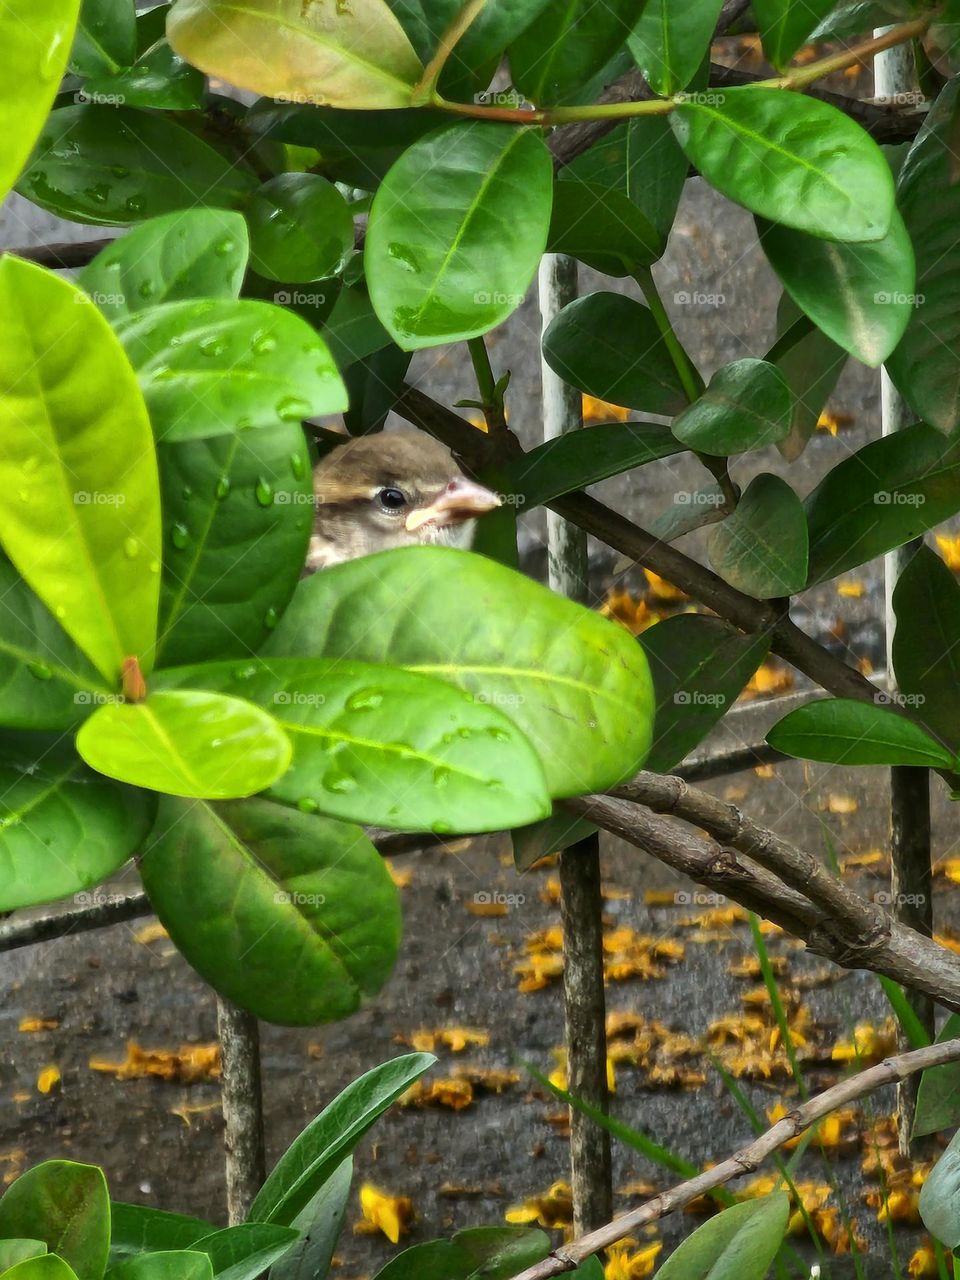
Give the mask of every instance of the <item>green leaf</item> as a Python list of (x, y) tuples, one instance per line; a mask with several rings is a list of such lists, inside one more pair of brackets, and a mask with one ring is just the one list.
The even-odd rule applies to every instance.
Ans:
[(602, 5), (586, 0), (550, 0), (539, 14), (511, 44), (508, 53), (513, 83), (527, 99), (539, 106), (556, 103), (574, 98), (625, 44), (636, 18), (637, 6), (635, 0), (610, 0)]
[(595, 824), (557, 808), (542, 821), (514, 829), (511, 833), (515, 867), (520, 872), (526, 871), (541, 858), (563, 850), (595, 833), (598, 829)]
[(121, 348), (105, 319), (75, 286), (38, 266), (7, 256), (0, 263), (0, 485), (8, 498), (0, 511), (0, 542), (26, 581), (109, 683), (118, 679), (124, 658), (134, 654), (148, 667), (156, 637), (160, 542), (159, 484), (149, 424), (140, 392)]
[(0, 911), (9, 911), (73, 895), (81, 906), (84, 889), (102, 882), (138, 850), (152, 824), (155, 808), (150, 796), (113, 783), (87, 769), (67, 741), (38, 734), (6, 734), (0, 741)]
[(427, 1053), (412, 1053), (395, 1058), (376, 1066), (346, 1086), (298, 1136), (279, 1159), (256, 1196), (248, 1214), (248, 1221), (290, 1224), (334, 1174), (377, 1120), (407, 1088), (436, 1063), (436, 1057)]
[(436, 1240), (412, 1246), (393, 1258), (375, 1274), (374, 1280), (495, 1280), (506, 1280), (544, 1258), (549, 1251), (550, 1243), (546, 1234), (538, 1229), (523, 1227), (480, 1227), (459, 1231), (450, 1241)]
[(381, 430), (389, 413), (402, 393), (412, 356), (391, 342), (387, 346), (355, 362), (344, 371), (344, 380), (348, 391), (350, 406), (344, 413), (344, 423), (350, 435), (358, 435)]
[(0, 1240), (0, 1275), (22, 1261), (46, 1255), (48, 1251), (46, 1243), (42, 1241), (25, 1238), (8, 1238)]
[(248, 255), (246, 223), (239, 213), (212, 208), (182, 209), (143, 223), (102, 250), (78, 276), (77, 281), (106, 316), (112, 321), (165, 302), (204, 297), (238, 298)]
[(508, 463), (504, 477), (506, 489), (522, 498), (526, 508), (546, 504), (563, 495), (644, 464), (683, 451), (684, 447), (675, 440), (665, 425), (642, 422), (626, 422), (590, 426), (544, 443)]
[(303, 569), (314, 510), (310, 458), (300, 423), (287, 423), (251, 432), (158, 446), (164, 526), (164, 548), (158, 652), (164, 666), (213, 658), (246, 657), (258, 648), (288, 603)]
[(646, 519), (646, 528), (658, 541), (671, 542), (701, 526), (717, 523), (727, 517), (727, 498), (720, 486), (715, 484), (697, 490), (676, 490), (672, 496), (671, 505), (652, 519)]
[(785, 438), (791, 428), (792, 398), (786, 378), (777, 367), (763, 360), (744, 358), (723, 366), (713, 375), (705, 392), (672, 423), (673, 435), (688, 447), (701, 452), (723, 456), (763, 447)]
[(793, 401), (790, 434), (777, 443), (777, 448), (787, 461), (794, 461), (803, 451), (814, 432), (821, 413), (831, 394), (847, 361), (847, 354), (814, 325), (799, 309), (788, 294), (783, 293), (777, 312), (777, 326), (778, 338), (765, 357), (767, 361), (776, 365), (788, 382)]
[(69, 60), (70, 70), (81, 76), (92, 76), (104, 73), (113, 73), (133, 63), (136, 53), (135, 0), (83, 0)]
[(351, 0), (349, 5), (333, 9), (289, 0), (178, 0), (168, 20), (167, 35), (173, 48), (191, 64), (242, 89), (297, 102), (308, 101), (337, 108), (396, 108), (410, 105), (411, 90), (423, 70), (412, 46), (384, 0)]
[(759, 220), (758, 231), (765, 254), (792, 298), (825, 334), (851, 354), (873, 368), (883, 362), (896, 347), (911, 316), (915, 302), (915, 269), (913, 249), (900, 214), (895, 209), (888, 232), (881, 240), (853, 245), (824, 240)]
[(287, 1025), (310, 1025), (344, 1018), (381, 987), (391, 971), (399, 944), (401, 925), (398, 895), (382, 858), (359, 828), (261, 799), (220, 805), (190, 804), (167, 797), (162, 801), (156, 826), (139, 867), (153, 907), (187, 961), (222, 995), (269, 1022)]
[(226, 799), (248, 796), (269, 786), (288, 768), (292, 753), (291, 743), (273, 718), (248, 702), (201, 690), (177, 690), (152, 693), (145, 702), (133, 704), (115, 703), (100, 706), (82, 726), (76, 738), (77, 751), (91, 767), (109, 777), (173, 795), (209, 799)]
[(637, 410), (671, 416), (681, 411), (688, 402), (684, 388), (650, 311), (636, 300), (617, 293), (595, 292), (570, 303), (553, 319), (543, 336), (543, 356), (551, 368), (567, 382), (593, 396)]
[(960, 444), (948, 440), (931, 427), (920, 423), (868, 444), (833, 468), (805, 500), (810, 538), (810, 585), (827, 580), (909, 541), (960, 511)]
[(930, 548), (920, 547), (901, 573), (893, 592), (893, 604), (896, 620), (892, 651), (899, 698), (942, 740), (954, 747), (960, 746), (960, 585), (941, 559)]
[(111, 1258), (146, 1252), (189, 1249), (200, 1239), (211, 1234), (213, 1228), (211, 1224), (199, 1219), (155, 1209), (150, 1206), (112, 1202)]
[[(16, 1262), (3, 1272), (4, 1280), (9, 1277), (13, 1280), (77, 1280), (75, 1271), (62, 1259), (51, 1253), (42, 1252)], [(0, 1242), (0, 1248), (4, 1244), (9, 1242)]]
[(418, 547), (380, 553), (328, 569), (301, 582), (278, 628), (264, 650), (268, 656), (316, 656), (385, 663), (445, 679), (504, 712), (530, 740), (542, 760), (550, 794), (556, 797), (606, 789), (635, 772), (648, 749), (653, 707), (649, 674), (641, 650), (624, 629), (490, 560), (448, 548)]
[[(110, 1206), (104, 1174), (99, 1167), (62, 1160), (51, 1160), (35, 1166), (19, 1176), (7, 1189), (0, 1200), (0, 1237), (25, 1237), (45, 1242), (50, 1252), (72, 1267), (79, 1280), (101, 1280), (106, 1266), (110, 1229)], [(40, 1266), (39, 1259), (18, 1264), (23, 1268)], [(62, 1280), (51, 1274), (41, 1280)]]
[(564, 176), (555, 184), (547, 250), (575, 257), (597, 270), (613, 276), (631, 275), (638, 267), (647, 266), (658, 259), (663, 251), (660, 237), (645, 215), (624, 192)]
[[(956, 1061), (926, 1069), (920, 1077), (913, 1125), (911, 1131), (911, 1137), (916, 1138), (943, 1131), (955, 1127), (960, 1119), (960, 1062)], [(950, 1014), (937, 1037), (937, 1044), (960, 1037), (960, 1014)]]
[(300, 1238), (291, 1250), (271, 1268), (270, 1280), (321, 1280), (327, 1277), (335, 1248), (343, 1226), (353, 1173), (353, 1159), (348, 1155), (294, 1218), (291, 1225), (301, 1233)]
[(160, 38), (143, 53), (132, 66), (115, 73), (99, 74), (88, 79), (78, 97), (80, 102), (117, 103), (132, 107), (168, 110), (199, 110), (204, 102), (205, 80), (203, 74), (175, 53), (165, 38)]
[(823, 238), (854, 241), (881, 239), (887, 232), (893, 212), (893, 180), (883, 153), (862, 128), (833, 106), (795, 93), (749, 86), (703, 94), (680, 103), (669, 118), (687, 156), (710, 184), (734, 201), (771, 220)]
[(336, 274), (354, 243), (353, 220), (346, 201), (334, 185), (319, 175), (304, 173), (285, 173), (265, 182), (253, 196), (246, 209), (251, 239), (251, 265), (261, 276), (278, 281), (308, 282)]
[(802, 4), (794, 0), (753, 0), (753, 9), (765, 54), (775, 68), (782, 70), (816, 27), (836, 6), (836, 0), (803, 0)]
[(687, 756), (730, 709), (744, 686), (766, 657), (769, 646), (769, 635), (744, 636), (719, 619), (689, 614), (663, 620), (644, 632), (639, 640), (649, 662), (655, 690), (656, 704), (653, 744), (645, 767), (658, 772), (669, 772)]
[(476, 336), (496, 326), (518, 307), (535, 272), (546, 244), (552, 197), (552, 163), (539, 133), (524, 127), (474, 122), (447, 126), (414, 143), (391, 168), (373, 200), (365, 242), (364, 262), (371, 299), (380, 321), (401, 348), (411, 350)]
[(781, 1190), (766, 1196), (728, 1208), (706, 1222), (683, 1241), (657, 1273), (657, 1280), (764, 1280), (786, 1232), (790, 1211), (789, 1197)]
[(907, 1040), (911, 1049), (922, 1049), (931, 1043), (931, 1038), (910, 1002), (904, 988), (884, 974), (877, 974), (879, 983), (895, 1016), (900, 1029)]
[(960, 424), (960, 313), (954, 303), (960, 283), (960, 250), (955, 233), (960, 213), (960, 185), (956, 183), (955, 161), (957, 121), (960, 110), (960, 80), (949, 80), (931, 109), (900, 170), (897, 188), (898, 204), (915, 251), (917, 304), (912, 310), (906, 332), (888, 362), (890, 377), (918, 416), (946, 433)]
[(272, 658), (268, 663), (216, 663), (163, 673), (160, 681), (188, 687), (206, 686), (249, 701), (269, 711), (294, 745), (291, 766), (271, 790), (274, 798), (338, 818), (410, 830), (465, 831), (499, 830), (543, 817), (550, 809), (543, 771), (533, 747), (500, 709), (441, 680), (367, 662)]
[(954, 1249), (960, 1244), (960, 1130), (954, 1136), (921, 1187), (918, 1206), (921, 1219), (929, 1232), (947, 1248)]
[(193, 1248), (208, 1255), (217, 1280), (255, 1280), (273, 1263), (283, 1257), (297, 1240), (297, 1232), (272, 1224), (246, 1222), (217, 1231), (197, 1241)]
[(710, 48), (723, 0), (691, 0), (679, 5), (672, 0), (646, 0), (638, 20), (629, 38), (630, 49), (645, 79), (656, 94), (667, 98), (686, 88), (694, 77)]
[(166, 303), (118, 321), (117, 331), (140, 382), (157, 440), (171, 442), (202, 438), (342, 411), (347, 403), (345, 387), (325, 343), (304, 320), (283, 308), (259, 301), (206, 298)]
[(342, 289), (331, 311), (324, 322), (322, 332), (337, 366), (342, 370), (386, 347), (392, 343), (390, 337), (378, 318), (365, 289), (360, 285)]
[(212, 1280), (213, 1274), (210, 1256), (197, 1250), (170, 1250), (145, 1253), (128, 1258), (113, 1268), (110, 1273), (110, 1280)]
[(732, 513), (712, 531), (709, 543), (709, 554), (712, 565), (724, 580), (737, 589), (761, 599), (786, 597), (803, 589), (807, 578), (809, 546), (805, 512), (802, 503), (788, 483), (776, 475), (763, 473), (752, 480)]
[(251, 171), (231, 160), (166, 115), (107, 105), (78, 104), (55, 109), (48, 117), (35, 150), (17, 184), (17, 190), (42, 208), (69, 220), (100, 225), (126, 225), (176, 210), (202, 205), (231, 208), (240, 206), (257, 184)]
[(846, 699), (827, 699), (806, 705), (790, 713), (776, 724), (767, 735), (767, 741), (779, 751), (801, 758), (847, 765), (912, 765), (936, 768), (949, 767), (953, 761), (952, 755), (917, 724), (885, 706)]

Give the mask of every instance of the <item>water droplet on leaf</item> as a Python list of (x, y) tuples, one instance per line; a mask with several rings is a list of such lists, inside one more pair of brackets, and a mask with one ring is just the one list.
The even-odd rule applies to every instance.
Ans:
[(264, 507), (272, 505), (274, 498), (273, 490), (266, 478), (260, 477), (255, 488), (255, 494), (257, 502)]
[(347, 698), (346, 707), (352, 711), (357, 711), (376, 708), (382, 704), (384, 695), (381, 691), (373, 688), (364, 688), (356, 691)]
[(181, 522), (176, 522), (173, 527), (171, 534), (171, 540), (175, 548), (180, 549), (186, 548), (190, 540), (189, 530), (187, 526)]

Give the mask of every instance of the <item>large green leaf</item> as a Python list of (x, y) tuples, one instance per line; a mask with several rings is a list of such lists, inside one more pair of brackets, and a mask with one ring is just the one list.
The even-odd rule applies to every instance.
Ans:
[(710, 47), (723, 0), (689, 0), (679, 5), (673, 0), (646, 0), (639, 18), (629, 38), (630, 49), (647, 82), (657, 95), (669, 97), (686, 88), (694, 77)]
[(788, 294), (783, 293), (777, 311), (777, 340), (764, 358), (777, 366), (786, 378), (793, 400), (790, 433), (776, 445), (787, 461), (794, 461), (803, 451), (815, 430), (821, 414), (847, 361), (847, 354), (810, 321), (800, 310)]
[(915, 269), (913, 249), (899, 212), (895, 210), (886, 236), (874, 242), (848, 244), (821, 239), (758, 219), (758, 230), (765, 254), (793, 299), (823, 332), (851, 354), (872, 367), (881, 364), (896, 347), (911, 316), (915, 302)]
[(549, 856), (595, 833), (599, 829), (587, 819), (581, 818), (558, 807), (545, 820), (514, 829), (511, 833), (515, 867), (520, 872), (524, 872), (542, 857)]
[(334, 1174), (383, 1112), (414, 1082), (436, 1062), (435, 1056), (427, 1053), (411, 1053), (382, 1063), (348, 1084), (298, 1136), (279, 1159), (256, 1196), (249, 1210), (248, 1220), (290, 1224)]
[(302, 572), (314, 510), (309, 453), (300, 423), (287, 423), (251, 432), (158, 446), (164, 525), (164, 551), (158, 651), (164, 666), (211, 658), (244, 657), (256, 650), (285, 608)]
[(802, 4), (794, 0), (753, 0), (752, 7), (766, 56), (776, 68), (783, 69), (821, 20), (836, 7), (836, 0), (803, 0)]
[(565, 494), (652, 461), (684, 451), (665, 425), (642, 422), (626, 422), (590, 426), (547, 442), (508, 463), (504, 477), (505, 487), (512, 493), (520, 495), (526, 508), (547, 503)]
[(118, 102), (131, 107), (167, 110), (198, 110), (204, 105), (205, 79), (202, 73), (175, 53), (166, 38), (160, 38), (145, 50), (133, 65), (118, 72), (97, 75), (87, 80), (81, 94), (81, 100), (104, 103)]
[[(5, 1280), (66, 1280), (77, 1280), (76, 1274), (66, 1262), (55, 1254), (46, 1252), (18, 1260), (2, 1272)], [(7, 1242), (0, 1242), (1, 1247)]]
[(880, 239), (888, 231), (894, 204), (891, 170), (878, 146), (861, 127), (833, 106), (801, 95), (780, 90), (748, 86), (682, 100), (669, 118), (686, 155), (710, 184), (734, 201), (771, 220), (828, 239), (858, 241)]
[(158, 441), (179, 441), (202, 438), (342, 411), (347, 405), (346, 389), (323, 339), (301, 318), (282, 307), (259, 301), (206, 298), (166, 303), (118, 321), (118, 333), (139, 379)]
[(270, 1280), (315, 1280), (327, 1277), (335, 1248), (343, 1226), (353, 1174), (353, 1159), (349, 1155), (335, 1170), (292, 1221), (291, 1225), (300, 1232), (300, 1238), (291, 1250), (271, 1267)]
[(201, 690), (162, 690), (151, 694), (145, 702), (127, 704), (118, 702), (100, 706), (82, 726), (76, 740), (78, 752), (91, 767), (109, 777), (173, 795), (210, 799), (243, 797), (265, 789), (287, 769), (292, 755), (291, 743), (274, 719), (257, 707), (243, 700)]
[(114, 319), (166, 302), (203, 297), (238, 298), (248, 255), (246, 222), (239, 213), (213, 208), (184, 209), (151, 219), (105, 247), (79, 275), (78, 282), (107, 317)]
[(917, 724), (880, 703), (869, 703), (848, 699), (827, 699), (806, 705), (790, 713), (775, 725), (766, 737), (771, 745), (789, 755), (802, 758), (847, 765), (913, 765), (936, 768), (951, 767), (953, 756)]
[(728, 1208), (706, 1222), (682, 1242), (657, 1273), (658, 1280), (764, 1280), (786, 1232), (790, 1214), (790, 1199), (783, 1191), (776, 1191), (766, 1196)]
[[(960, 1062), (955, 1061), (927, 1069), (921, 1075), (917, 1092), (916, 1106), (911, 1133), (911, 1139), (943, 1131), (955, 1127), (960, 1119)], [(960, 1014), (950, 1014), (937, 1036), (938, 1043), (954, 1039), (960, 1036)]]
[(658, 772), (669, 772), (689, 754), (731, 707), (742, 689), (764, 659), (769, 648), (769, 635), (744, 636), (719, 619), (689, 614), (663, 620), (645, 631), (639, 640), (649, 662), (656, 696), (654, 734), (647, 767)]
[(269, 180), (255, 193), (246, 209), (251, 235), (251, 265), (261, 275), (277, 281), (308, 282), (336, 274), (355, 243), (352, 216), (344, 198), (334, 185), (319, 175), (304, 173), (285, 173)]
[(954, 1136), (921, 1187), (919, 1202), (919, 1213), (924, 1225), (933, 1236), (949, 1249), (960, 1247), (960, 1130)]
[(133, 1256), (115, 1266), (110, 1272), (111, 1280), (212, 1280), (213, 1274), (211, 1260), (207, 1253), (196, 1250), (162, 1250)]
[(214, 1229), (211, 1224), (199, 1219), (155, 1209), (151, 1206), (113, 1202), (111, 1216), (111, 1256), (113, 1260), (129, 1255), (158, 1250), (183, 1250), (191, 1248), (198, 1240), (210, 1234)]
[(330, 313), (324, 321), (322, 328), (323, 335), (338, 367), (342, 370), (386, 347), (392, 343), (390, 337), (378, 318), (365, 289), (361, 284), (342, 289)]
[(173, 48), (191, 64), (242, 89), (295, 102), (307, 101), (339, 108), (396, 108), (410, 105), (411, 89), (421, 74), (421, 64), (402, 29), (384, 0), (355, 0), (332, 7), (293, 0), (178, 0), (168, 21), (167, 34)]
[(960, 511), (960, 443), (949, 441), (929, 425), (917, 424), (865, 446), (833, 468), (807, 498), (806, 507), (810, 541), (810, 585), (829, 579), (907, 542)]
[(649, 674), (642, 652), (625, 630), (492, 561), (448, 548), (420, 547), (385, 552), (328, 569), (302, 582), (265, 651), (269, 656), (324, 656), (385, 663), (444, 678), (504, 712), (528, 737), (542, 760), (551, 795), (560, 796), (602, 790), (631, 775), (640, 766), (649, 744), (653, 705)]
[(555, 184), (552, 214), (547, 245), (547, 251), (572, 255), (597, 270), (613, 276), (632, 275), (638, 267), (648, 266), (660, 256), (662, 249), (659, 234), (625, 192), (565, 176)]
[(255, 1280), (264, 1273), (271, 1264), (285, 1255), (296, 1241), (297, 1232), (273, 1224), (245, 1222), (217, 1231), (197, 1241), (193, 1248), (208, 1254), (216, 1280)]
[(896, 626), (892, 649), (898, 694), (912, 710), (914, 715), (951, 746), (960, 748), (960, 584), (940, 558), (928, 548), (921, 546), (899, 576), (893, 595)]
[(50, 114), (33, 153), (17, 185), (18, 191), (40, 206), (69, 220), (102, 225), (127, 225), (178, 209), (204, 205), (232, 208), (239, 206), (257, 185), (253, 172), (227, 158), (166, 115), (104, 105), (81, 104), (58, 108)]
[(152, 905), (189, 963), (223, 995), (268, 1021), (288, 1025), (307, 1025), (344, 1018), (378, 990), (390, 973), (399, 944), (401, 925), (398, 894), (382, 859), (361, 829), (260, 799), (213, 806), (165, 798), (140, 868)]
[(677, 417), (672, 426), (673, 435), (690, 449), (721, 456), (764, 447), (784, 439), (791, 429), (792, 397), (786, 378), (776, 366), (759, 359), (743, 358), (721, 367), (713, 376), (703, 394)]
[(709, 554), (712, 565), (724, 580), (743, 592), (763, 599), (785, 597), (802, 590), (807, 579), (809, 544), (806, 520), (803, 505), (791, 486), (783, 479), (770, 473), (762, 473), (753, 479), (743, 494), (735, 511), (713, 530), (709, 543)]
[(952, 431), (960, 422), (960, 312), (955, 304), (960, 281), (960, 249), (955, 232), (960, 216), (960, 184), (956, 183), (955, 159), (960, 80), (949, 80), (928, 115), (899, 173), (896, 197), (917, 257), (916, 304), (903, 338), (888, 362), (890, 376), (918, 416), (943, 431)]
[(508, 51), (513, 82), (525, 97), (540, 106), (568, 99), (586, 86), (624, 45), (636, 18), (637, 0), (609, 0), (601, 5), (588, 0), (549, 0), (540, 13), (512, 43)]
[[(7, 1189), (0, 1200), (0, 1236), (26, 1237), (45, 1242), (51, 1254), (56, 1254), (72, 1268), (79, 1280), (102, 1280), (107, 1260), (110, 1229), (110, 1206), (105, 1176), (99, 1167), (62, 1160), (51, 1160), (35, 1166), (19, 1176)], [(58, 1280), (51, 1275), (44, 1280)]]
[(104, 880), (137, 851), (152, 824), (155, 808), (152, 797), (90, 772), (66, 741), (38, 734), (13, 733), (0, 740), (0, 911), (8, 911), (73, 895)]
[(116, 72), (132, 63), (136, 55), (135, 0), (83, 0), (69, 60), (70, 70), (82, 76)]
[(546, 245), (552, 199), (552, 164), (542, 139), (535, 130), (493, 123), (456, 124), (443, 128), (412, 144), (387, 174), (373, 201), (365, 243), (364, 262), (371, 300), (382, 323), (400, 347), (409, 350), (472, 337), (492, 329), (520, 305)]
[(134, 654), (148, 667), (155, 642), (160, 561), (160, 519), (157, 469), (144, 402), (123, 352), (105, 319), (75, 286), (30, 263), (6, 256), (0, 265), (0, 488), (7, 497), (0, 510), (0, 541), (22, 576), (108, 681), (117, 681), (124, 658)]
[(507, 1280), (544, 1258), (550, 1249), (549, 1237), (540, 1229), (524, 1227), (481, 1227), (465, 1229), (455, 1234), (452, 1240), (437, 1240), (415, 1245), (398, 1254), (376, 1273), (374, 1280)]
[(688, 403), (684, 388), (651, 312), (638, 301), (618, 293), (599, 292), (586, 295), (565, 307), (548, 326), (543, 338), (543, 355), (550, 367), (567, 382), (596, 397), (638, 410), (665, 415), (677, 414)]
[(25, 1238), (5, 1238), (0, 1241), (0, 1274), (4, 1273), (21, 1261), (46, 1255), (48, 1251), (46, 1242)]
[(335, 661), (273, 657), (266, 663), (216, 663), (162, 673), (161, 681), (188, 687), (206, 686), (255, 703), (270, 712), (293, 743), (292, 765), (272, 789), (273, 797), (339, 818), (404, 829), (471, 832), (502, 829), (541, 818), (551, 810), (543, 770), (531, 745), (499, 708), (437, 679), (390, 667), (339, 659)]

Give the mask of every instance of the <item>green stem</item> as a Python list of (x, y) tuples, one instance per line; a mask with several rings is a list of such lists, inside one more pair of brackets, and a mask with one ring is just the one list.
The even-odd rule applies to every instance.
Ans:
[(483, 337), (479, 336), (466, 341), (474, 369), (487, 427), (490, 434), (507, 429), (502, 395), (497, 385)]
[(456, 45), (485, 6), (487, 0), (467, 0), (442, 36), (434, 54), (426, 66), (420, 80), (414, 87), (411, 98), (411, 106), (423, 106), (436, 95), (436, 87), (444, 67)]
[(660, 332), (681, 382), (688, 401), (692, 403), (701, 395), (704, 389), (703, 380), (691, 362), (686, 352), (676, 336), (657, 288), (650, 268), (644, 266), (635, 272), (634, 277), (642, 290), (649, 308)]

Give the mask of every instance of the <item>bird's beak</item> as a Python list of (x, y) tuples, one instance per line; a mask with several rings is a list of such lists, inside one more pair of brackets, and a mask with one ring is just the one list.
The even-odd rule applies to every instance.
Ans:
[(414, 532), (429, 523), (439, 527), (457, 524), (501, 506), (501, 498), (489, 489), (463, 476), (451, 481), (443, 491), (429, 505), (412, 510), (406, 518), (405, 527), (410, 532)]

